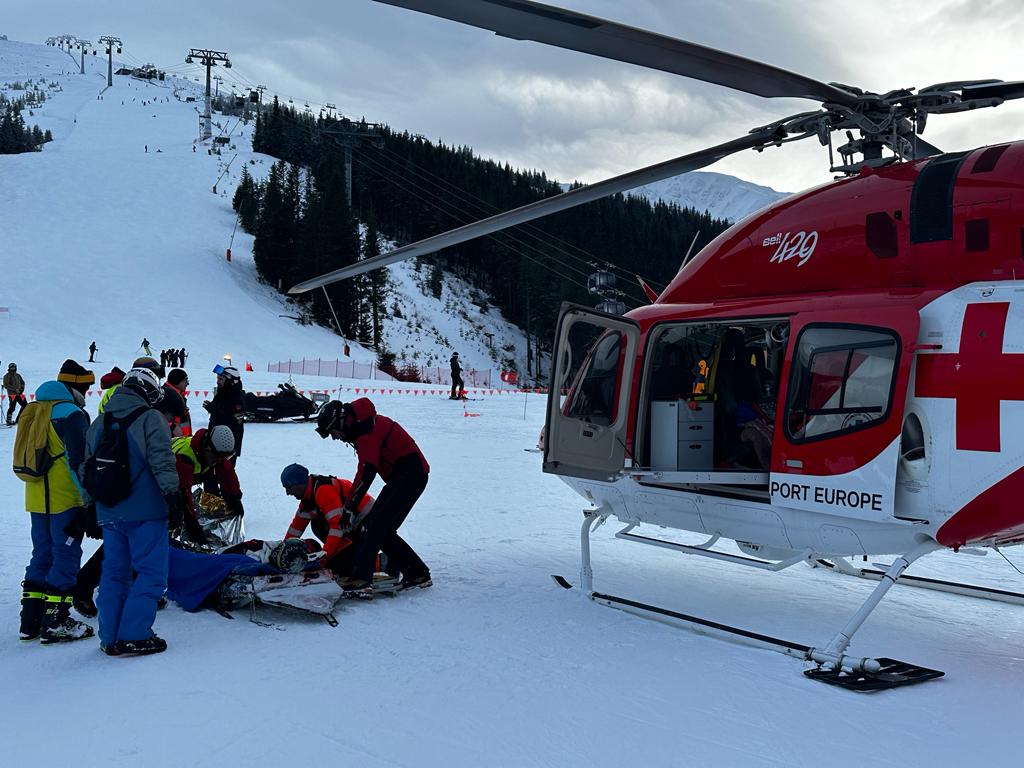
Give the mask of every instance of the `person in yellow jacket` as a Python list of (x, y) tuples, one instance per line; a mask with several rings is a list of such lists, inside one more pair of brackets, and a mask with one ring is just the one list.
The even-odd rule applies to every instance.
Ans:
[(24, 575), (20, 635), (22, 641), (41, 637), (44, 644), (70, 641), (92, 636), (92, 627), (69, 617), (73, 591), (82, 556), (82, 534), (70, 535), (64, 530), (85, 512), (85, 503), (77, 472), (85, 453), (85, 437), (90, 420), (84, 409), (85, 394), (95, 380), (93, 373), (69, 358), (62, 366), (56, 380), (43, 383), (35, 393), (35, 402), (51, 404), (46, 453), (56, 459), (41, 481), (26, 483), (26, 510), (31, 513), (32, 557)]

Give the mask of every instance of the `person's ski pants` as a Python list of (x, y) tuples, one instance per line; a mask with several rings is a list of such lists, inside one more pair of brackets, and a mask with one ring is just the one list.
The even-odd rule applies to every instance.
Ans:
[(19, 417), (26, 404), (26, 398), (24, 394), (18, 395), (10, 395), (8, 399), (10, 402), (6, 416), (8, 421), (10, 420), (17, 405), (19, 408)]
[(352, 571), (352, 577), (369, 581), (372, 577), (378, 551), (382, 551), (387, 557), (389, 571), (400, 571), (405, 578), (426, 574), (429, 569), (409, 544), (396, 533), (427, 485), (428, 477), (417, 455), (409, 455), (396, 462), (394, 471), (375, 502), (372, 510), (367, 517), (363, 532), (356, 543)]
[(457, 375), (452, 377), (452, 385), (450, 399), (456, 399), (460, 397), (464, 388), (464, 383), (461, 376)]
[(63, 593), (70, 593), (75, 584), (82, 556), (82, 539), (69, 537), (64, 531), (65, 527), (73, 522), (80, 508), (73, 508), (59, 513), (29, 513), (31, 520), (32, 555), (25, 573), (26, 580), (47, 584)]
[[(152, 636), (158, 601), (166, 592), (169, 552), (167, 519), (119, 522), (102, 525), (104, 553), (99, 591), (96, 602), (99, 614), (99, 637), (102, 645), (109, 646), (120, 640), (134, 641), (147, 639)], [(137, 575), (132, 581), (133, 569)]]

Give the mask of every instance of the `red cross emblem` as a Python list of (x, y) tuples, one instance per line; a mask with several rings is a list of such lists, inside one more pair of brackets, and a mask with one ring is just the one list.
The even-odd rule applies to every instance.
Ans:
[(1000, 452), (1000, 403), (1004, 400), (1024, 400), (1024, 354), (1003, 354), (1002, 349), (1009, 302), (972, 304), (967, 306), (962, 328), (959, 353), (922, 355), (917, 360), (915, 397), (955, 398), (956, 403), (956, 446), (958, 450)]

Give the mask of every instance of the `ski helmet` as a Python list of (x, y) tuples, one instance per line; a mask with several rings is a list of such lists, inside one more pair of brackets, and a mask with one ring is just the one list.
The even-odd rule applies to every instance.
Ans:
[(308, 481), (309, 476), (309, 472), (307, 468), (299, 464), (294, 463), (285, 467), (281, 474), (280, 478), (282, 485), (285, 489), (297, 486), (305, 486)]
[(133, 368), (128, 373), (123, 381), (122, 386), (139, 394), (151, 405), (155, 405), (163, 399), (163, 390), (155, 373), (147, 368)]
[(159, 378), (163, 378), (165, 374), (165, 368), (155, 358), (144, 356), (136, 359), (133, 364), (132, 368), (138, 368), (147, 369), (153, 372)]
[(8, 370), (12, 371), (16, 371), (18, 369), (17, 368), (16, 364), (12, 362), (13, 363), (9, 363)]
[(235, 438), (230, 428), (224, 425), (216, 425), (208, 430), (206, 437), (206, 442), (213, 453), (224, 456), (232, 454), (235, 449)]
[(224, 377), (227, 381), (236, 382), (240, 382), (241, 378), (239, 370), (235, 367), (231, 366), (224, 366), (218, 365), (214, 367), (213, 372), (219, 377)]
[(317, 425), (315, 429), (320, 436), (325, 439), (330, 436), (330, 430), (341, 428), (345, 404), (337, 400), (333, 400), (326, 403), (321, 409), (317, 417)]
[(269, 555), (269, 564), (283, 572), (290, 573), (300, 573), (308, 562), (306, 544), (300, 539), (294, 538), (284, 540), (274, 546)]

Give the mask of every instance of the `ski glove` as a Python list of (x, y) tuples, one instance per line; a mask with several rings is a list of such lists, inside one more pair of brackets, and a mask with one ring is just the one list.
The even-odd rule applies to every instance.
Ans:
[(175, 530), (181, 527), (185, 516), (188, 512), (180, 491), (180, 489), (164, 495), (164, 499), (167, 505), (168, 511), (168, 526), (170, 530)]
[(244, 508), (241, 500), (241, 496), (224, 497), (225, 506), (230, 515), (239, 517), (240, 518), (244, 516)]
[(75, 539), (80, 539), (86, 536), (95, 539), (102, 539), (102, 531), (97, 522), (95, 503), (90, 503), (87, 507), (83, 507), (78, 509), (72, 521), (64, 529), (64, 533), (68, 536)]

